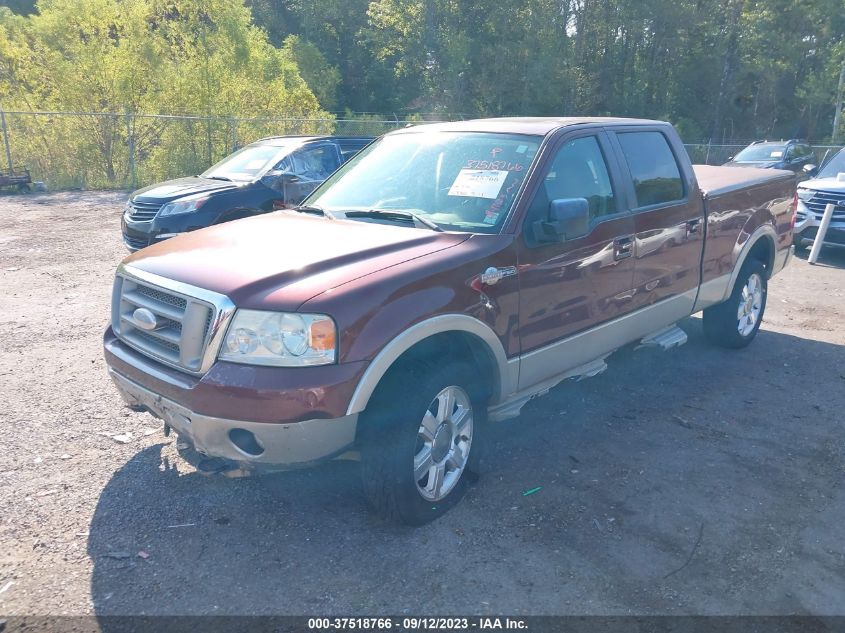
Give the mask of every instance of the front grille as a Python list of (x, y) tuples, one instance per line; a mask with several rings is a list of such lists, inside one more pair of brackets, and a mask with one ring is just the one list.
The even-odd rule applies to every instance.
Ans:
[(137, 291), (146, 296), (154, 300), (169, 304), (183, 310), (187, 307), (187, 299), (156, 289), (150, 286), (142, 286), (137, 287)]
[(833, 212), (832, 221), (845, 221), (845, 192), (814, 191), (810, 199), (804, 200), (804, 204), (817, 220), (821, 220), (825, 210), (826, 205), (831, 203), (837, 205)]
[(162, 205), (161, 203), (142, 202), (137, 200), (130, 200), (129, 203), (126, 214), (128, 219), (132, 221), (146, 221), (151, 220), (155, 217)]
[(149, 245), (149, 240), (145, 238), (140, 238), (134, 237), (124, 234), (123, 239), (126, 246), (132, 250), (139, 250)]
[[(112, 308), (112, 328), (119, 338), (138, 351), (165, 363), (192, 373), (199, 373), (202, 369), (203, 360), (210, 337), (210, 329), (217, 311), (214, 305), (208, 302), (142, 281), (133, 277), (119, 274), (115, 279)], [(154, 317), (154, 323), (137, 318), (139, 309), (148, 310)]]

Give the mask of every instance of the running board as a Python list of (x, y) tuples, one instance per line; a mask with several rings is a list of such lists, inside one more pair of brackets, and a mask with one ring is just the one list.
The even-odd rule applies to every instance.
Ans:
[(681, 328), (676, 325), (671, 325), (646, 336), (641, 340), (639, 345), (635, 349), (647, 347), (658, 347), (665, 351), (675, 347), (678, 347), (686, 343), (688, 339), (687, 335)]
[(499, 421), (519, 416), (522, 407), (529, 401), (537, 397), (545, 395), (554, 387), (564, 380), (574, 378), (578, 381), (598, 375), (607, 370), (606, 357), (602, 357), (563, 373), (532, 388), (532, 391), (515, 394), (508, 401), (488, 409), (488, 418), (493, 421)]

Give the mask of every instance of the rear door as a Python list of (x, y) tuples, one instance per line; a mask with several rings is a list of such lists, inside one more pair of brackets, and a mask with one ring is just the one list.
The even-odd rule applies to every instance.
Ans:
[[(563, 136), (543, 166), (523, 218), (519, 246), (520, 316), (520, 339), (523, 358), (520, 373), (520, 388), (535, 384), (559, 372), (568, 361), (566, 350), (555, 344), (628, 312), (632, 294), (633, 260), (631, 256), (633, 225), (620, 180), (620, 174), (613, 150), (603, 129), (593, 128)], [(582, 237), (550, 243), (539, 240), (534, 230), (535, 222), (548, 220), (549, 204), (553, 199), (586, 198), (590, 216), (589, 232)]]
[(666, 305), (667, 311), (661, 317), (669, 322), (691, 313), (700, 283), (701, 260), (704, 240), (704, 208), (685, 150), (671, 130), (658, 126), (621, 127), (609, 133), (618, 151), (628, 194), (631, 201), (634, 230), (634, 251), (632, 308), (641, 308), (673, 299)]

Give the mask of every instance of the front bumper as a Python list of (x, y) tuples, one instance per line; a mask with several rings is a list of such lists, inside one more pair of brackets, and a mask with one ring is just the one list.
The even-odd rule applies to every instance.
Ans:
[[(814, 242), (821, 220), (816, 217), (814, 213), (807, 213), (803, 217), (799, 217), (794, 230), (794, 244), (801, 246), (811, 246)], [(832, 247), (845, 248), (845, 221), (832, 220), (830, 224), (822, 245)]]
[(289, 467), (303, 466), (337, 456), (349, 449), (354, 443), (358, 414), (353, 414), (334, 419), (314, 419), (291, 423), (260, 423), (214, 417), (197, 413), (148, 389), (110, 368), (109, 373), (126, 403), (133, 408), (146, 410), (166, 423), (201, 454), (233, 461), (248, 469), (262, 466)]
[(203, 415), (231, 419), (241, 419), (256, 423), (287, 424), (313, 419), (336, 419), (345, 415), (355, 389), (367, 368), (367, 361), (310, 367), (274, 367), (256, 366), (216, 361), (203, 376), (192, 375), (165, 365), (135, 350), (116, 337), (109, 327), (104, 334), (104, 354), (108, 367), (154, 393)]
[(131, 252), (135, 252), (150, 245), (160, 242), (180, 234), (184, 232), (173, 229), (167, 230), (154, 227), (154, 220), (134, 222), (127, 220), (124, 214), (121, 224), (122, 237), (125, 246)]

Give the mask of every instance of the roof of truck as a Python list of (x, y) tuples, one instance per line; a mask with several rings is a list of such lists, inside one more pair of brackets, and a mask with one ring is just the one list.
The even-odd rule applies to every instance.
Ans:
[(348, 136), (326, 135), (286, 135), (282, 136), (278, 136), (264, 137), (250, 144), (276, 145), (280, 146), (296, 144), (303, 144), (309, 142), (323, 140), (336, 140), (365, 141), (370, 142), (375, 137), (367, 136)]
[(505, 133), (533, 135), (546, 135), (559, 128), (581, 124), (600, 124), (665, 125), (665, 122), (652, 120), (642, 119), (611, 117), (500, 117), (441, 123), (434, 123), (404, 128), (391, 133), (411, 133), (423, 130), (427, 132), (453, 131)]

